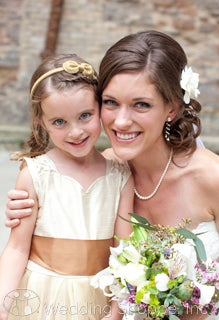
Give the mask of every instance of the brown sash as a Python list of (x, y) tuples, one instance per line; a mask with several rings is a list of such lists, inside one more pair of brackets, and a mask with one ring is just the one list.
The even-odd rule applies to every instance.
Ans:
[(65, 275), (70, 275), (87, 276), (95, 274), (109, 265), (109, 258), (110, 252), (109, 247), (113, 245), (113, 238), (109, 239), (93, 240), (62, 239), (53, 238), (34, 235), (32, 239), (32, 245), (29, 259), (43, 267), (58, 273)]

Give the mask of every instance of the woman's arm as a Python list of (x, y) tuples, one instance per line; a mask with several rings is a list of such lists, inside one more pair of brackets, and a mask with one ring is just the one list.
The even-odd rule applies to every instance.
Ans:
[[(16, 184), (16, 188), (26, 190), (29, 194), (35, 201), (35, 205), (33, 208), (33, 213), (30, 217), (23, 218), (20, 224), (17, 228), (12, 229), (8, 242), (0, 258), (0, 320), (7, 319), (8, 315), (5, 308), (4, 303), (4, 299), (7, 294), (18, 287), (21, 278), (23, 274), (28, 260), (32, 236), (34, 228), (38, 210), (38, 203), (33, 184), (33, 182), (27, 167), (25, 167), (20, 173), (17, 180)], [(7, 305), (7, 309), (11, 308)]]
[[(118, 210), (117, 214), (117, 218), (115, 224), (114, 233), (119, 239), (123, 239), (125, 236), (128, 240), (130, 234), (132, 231), (132, 225), (119, 217), (120, 216), (124, 217), (125, 219), (130, 220), (130, 218), (129, 213), (133, 212), (134, 190), (134, 185), (133, 178), (134, 177), (130, 176), (121, 193), (120, 198)], [(123, 311), (120, 309), (117, 301), (112, 301), (111, 304), (111, 313), (102, 319), (115, 320), (121, 320), (123, 317)], [(118, 242), (114, 238), (114, 246), (118, 246)]]
[[(131, 223), (129, 223), (125, 221), (118, 216), (121, 216), (130, 221), (130, 217), (129, 213), (133, 213), (134, 197), (134, 185), (133, 176), (131, 175), (128, 180), (123, 189), (121, 193), (120, 199), (115, 227), (115, 231), (114, 232), (116, 236), (120, 239), (124, 238), (125, 237), (128, 239), (131, 232), (133, 231)], [(118, 241), (117, 244), (118, 246)]]

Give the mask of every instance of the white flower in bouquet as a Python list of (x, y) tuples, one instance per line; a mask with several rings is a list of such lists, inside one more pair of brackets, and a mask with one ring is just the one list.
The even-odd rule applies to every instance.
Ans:
[(215, 293), (215, 287), (213, 286), (207, 285), (203, 285), (200, 283), (196, 281), (194, 283), (196, 287), (198, 287), (200, 291), (200, 296), (199, 303), (201, 306), (208, 305), (210, 302), (212, 298)]
[(170, 289), (168, 287), (167, 285), (170, 279), (167, 274), (163, 273), (160, 273), (155, 276), (155, 281), (157, 289), (162, 292), (162, 291), (166, 291)]
[(114, 275), (111, 273), (109, 268), (107, 268), (101, 271), (92, 278), (91, 282), (91, 286), (92, 286), (95, 288), (99, 288), (103, 290), (105, 295), (108, 296), (112, 296), (115, 294), (111, 292), (107, 292), (106, 289), (107, 288), (114, 283), (115, 279)]
[(183, 275), (187, 277), (187, 278), (191, 280), (195, 280), (196, 279), (195, 274), (196, 274), (195, 270), (195, 266), (197, 263), (197, 255), (193, 244), (192, 244), (187, 241), (188, 242), (182, 243), (184, 244), (177, 243), (173, 245), (174, 254), (177, 258), (177, 260), (181, 260), (182, 262), (178, 267), (178, 274), (177, 276)]
[(124, 272), (123, 275), (126, 281), (127, 282), (133, 286), (137, 286), (141, 284), (144, 280), (145, 282), (145, 266), (141, 264), (137, 264), (132, 262), (130, 262), (124, 267), (123, 272)]
[(128, 246), (124, 248), (123, 252), (123, 256), (128, 260), (134, 263), (139, 263), (140, 258), (141, 256), (138, 250), (132, 245), (128, 245)]

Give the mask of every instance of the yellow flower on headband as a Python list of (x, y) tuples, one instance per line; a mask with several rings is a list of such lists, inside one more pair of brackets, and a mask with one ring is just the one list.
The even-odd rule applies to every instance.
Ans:
[(79, 63), (70, 60), (63, 63), (63, 69), (67, 72), (71, 74), (74, 74), (80, 72), (86, 76), (91, 77), (93, 77), (95, 80), (96, 78), (94, 74), (94, 71), (91, 65), (86, 63), (77, 64)]
[(94, 72), (92, 66), (86, 63), (82, 63), (80, 66), (80, 71), (86, 76), (93, 76)]
[(67, 72), (71, 74), (73, 74), (79, 72), (79, 66), (77, 62), (73, 61), (69, 61), (71, 60), (64, 62), (63, 65), (63, 69)]

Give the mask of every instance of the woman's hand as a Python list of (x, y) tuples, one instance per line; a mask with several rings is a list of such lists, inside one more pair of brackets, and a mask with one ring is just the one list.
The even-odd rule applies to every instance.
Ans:
[(7, 218), (5, 222), (5, 226), (10, 228), (14, 228), (20, 224), (20, 219), (21, 219), (32, 214), (32, 208), (34, 205), (34, 200), (28, 198), (29, 194), (25, 191), (17, 190), (10, 190), (8, 193), (8, 200), (6, 205), (7, 205), (5, 213)]

